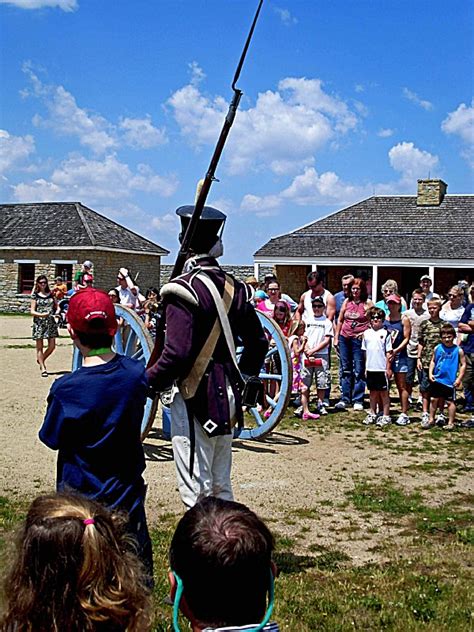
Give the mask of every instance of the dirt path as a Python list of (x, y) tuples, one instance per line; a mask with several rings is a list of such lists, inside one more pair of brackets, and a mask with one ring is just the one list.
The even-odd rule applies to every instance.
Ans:
[[(379, 513), (361, 517), (347, 501), (346, 493), (354, 487), (354, 480), (378, 480), (391, 478), (406, 489), (429, 488), (429, 500), (434, 503), (447, 500), (457, 493), (473, 494), (473, 485), (466, 450), (456, 451), (450, 443), (462, 435), (442, 436), (436, 444), (415, 425), (403, 429), (395, 427), (383, 432), (347, 422), (350, 415), (358, 420), (362, 418), (351, 413), (329, 415), (308, 429), (291, 423), (262, 442), (234, 442), (233, 482), (236, 499), (247, 504), (272, 523), (278, 532), (297, 539), (302, 551), (307, 551), (310, 544), (341, 548), (356, 564), (380, 558), (380, 545), (388, 538), (400, 537), (401, 528), (382, 521)], [(1, 434), (2, 454), (0, 465), (1, 479), (0, 494), (10, 497), (30, 497), (54, 488), (56, 455), (39, 442), (37, 435), (45, 411), (47, 394), (54, 379), (71, 369), (72, 345), (63, 329), (58, 347), (48, 362), (49, 378), (41, 378), (35, 358), (30, 319), (21, 317), (0, 317), (0, 366), (4, 387), (0, 395), (2, 410)], [(145, 443), (147, 462), (146, 476), (149, 486), (147, 505), (150, 522), (156, 521), (163, 512), (181, 513), (182, 508), (177, 491), (170, 444), (161, 438), (157, 430), (153, 428)], [(450, 464), (449, 473), (440, 475), (435, 464)], [(436, 467), (423, 469), (423, 464), (433, 462)]]

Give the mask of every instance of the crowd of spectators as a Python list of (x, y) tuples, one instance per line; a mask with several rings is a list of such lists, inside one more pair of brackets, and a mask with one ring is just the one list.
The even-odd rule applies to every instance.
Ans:
[[(419, 286), (413, 289), (409, 303), (400, 295), (397, 281), (386, 279), (381, 286), (382, 299), (374, 304), (369, 294), (366, 280), (345, 274), (341, 280), (342, 289), (334, 295), (324, 286), (322, 276), (315, 270), (307, 276), (307, 289), (297, 302), (283, 292), (276, 275), (267, 275), (261, 285), (253, 276), (246, 281), (255, 288), (255, 308), (276, 320), (288, 340), (293, 365), (293, 399), (296, 404), (295, 415), (314, 420), (328, 412), (331, 387), (331, 361), (337, 360), (337, 376), (340, 398), (333, 402), (333, 411), (340, 411), (351, 407), (357, 411), (365, 410), (366, 393), (369, 392), (369, 408), (365, 423), (383, 427), (392, 422), (390, 407), (396, 396), (390, 394), (391, 381), (398, 396), (398, 411), (394, 421), (401, 426), (411, 423), (410, 408), (421, 406), (421, 427), (427, 429), (437, 424), (449, 430), (454, 427), (451, 402), (464, 403), (463, 412), (474, 412), (472, 354), (474, 334), (472, 307), (474, 299), (474, 286), (462, 281), (440, 293), (434, 293), (432, 279), (427, 275), (421, 276)], [(440, 332), (446, 323), (453, 327), (456, 356), (456, 371), (449, 376), (430, 372), (430, 362), (442, 352), (445, 358), (448, 334)], [(376, 370), (383, 373), (374, 383), (368, 363), (370, 354), (375, 353), (370, 331), (383, 330), (384, 347), (377, 348)], [(436, 383), (440, 380), (451, 389), (444, 399), (437, 396)], [(310, 407), (310, 396), (313, 383), (315, 392), (314, 407)], [(437, 416), (430, 413), (435, 398), (437, 402)], [(462, 424), (467, 427), (474, 427), (474, 417)], [(464, 389), (460, 398), (455, 395), (462, 382)], [(415, 397), (413, 390), (418, 383), (419, 397)], [(446, 402), (449, 415), (447, 420), (444, 411)], [(272, 410), (267, 408), (267, 417)]]

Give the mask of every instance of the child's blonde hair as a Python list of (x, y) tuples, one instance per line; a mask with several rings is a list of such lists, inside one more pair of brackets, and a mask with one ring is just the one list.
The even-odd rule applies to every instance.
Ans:
[(301, 327), (304, 332), (305, 326), (305, 322), (302, 320), (293, 320), (291, 323), (289, 330), (288, 337), (289, 337), (296, 334)]
[(125, 535), (126, 518), (110, 512), (101, 505), (82, 496), (69, 494), (53, 494), (36, 498), (31, 505), (17, 542), (16, 556), (5, 582), (6, 611), (0, 625), (1, 630), (16, 632), (76, 631), (87, 632), (101, 629), (137, 631), (150, 630), (149, 595), (144, 583), (144, 572)]

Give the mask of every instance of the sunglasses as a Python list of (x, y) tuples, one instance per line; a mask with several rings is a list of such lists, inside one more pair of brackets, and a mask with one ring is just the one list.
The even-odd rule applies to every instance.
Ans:
[(40, 281), (37, 283), (42, 284), (47, 284), (47, 281)]
[(276, 309), (275, 307), (275, 312), (281, 312), (286, 313), (286, 312), (285, 308), (283, 308), (277, 307)]
[(381, 320), (383, 319), (379, 316), (374, 316), (370, 318), (371, 321), (376, 320)]
[(448, 296), (447, 294), (448, 298), (455, 298), (461, 295), (455, 294), (448, 294)]

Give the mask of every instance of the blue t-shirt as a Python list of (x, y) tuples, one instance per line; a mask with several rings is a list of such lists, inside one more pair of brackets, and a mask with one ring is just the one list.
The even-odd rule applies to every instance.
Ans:
[(57, 380), (50, 390), (46, 415), (39, 433), (40, 440), (50, 448), (58, 451), (57, 472), (57, 490), (61, 491), (71, 488), (110, 507), (118, 507), (131, 512), (144, 497), (144, 482), (142, 476), (146, 464), (140, 437), (142, 420), (147, 391), (147, 384), (144, 365), (128, 357), (117, 355), (109, 363), (82, 368)]
[[(461, 315), (460, 323), (466, 324), (470, 321), (474, 321), (474, 303), (469, 303), (466, 307), (462, 316)], [(467, 339), (461, 343), (462, 348), (465, 353), (470, 354), (474, 353), (474, 334), (470, 333), (472, 334), (467, 334)]]
[(434, 367), (433, 376), (435, 381), (452, 388), (456, 379), (459, 365), (459, 347), (455, 345), (448, 347), (441, 343), (436, 346), (434, 350)]
[(346, 293), (342, 290), (334, 294), (335, 303), (336, 303), (335, 321), (333, 322), (337, 322), (338, 317), (345, 299), (347, 298)]

